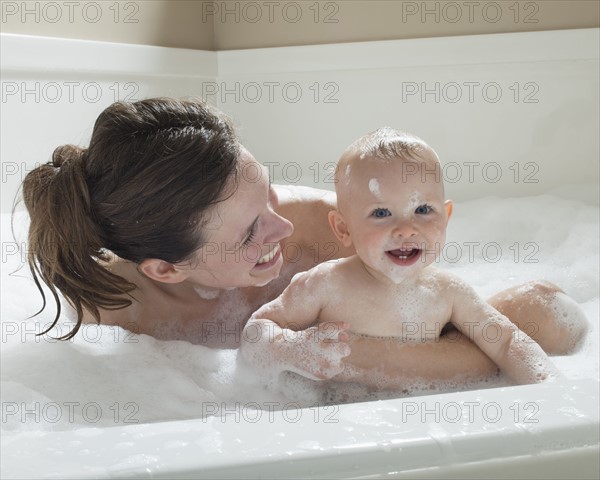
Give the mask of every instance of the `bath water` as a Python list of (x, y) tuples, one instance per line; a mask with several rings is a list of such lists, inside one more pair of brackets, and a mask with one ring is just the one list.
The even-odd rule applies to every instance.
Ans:
[[(215, 350), (182, 341), (160, 341), (145, 335), (134, 335), (118, 327), (87, 325), (69, 342), (34, 336), (53, 320), (53, 307), (30, 320), (24, 320), (40, 309), (41, 299), (10, 233), (10, 215), (2, 214), (3, 261), (2, 266), (2, 323), (1, 380), (3, 440), (23, 430), (62, 430), (88, 426), (106, 426), (185, 419), (230, 412), (238, 408), (273, 410), (327, 403), (356, 401), (373, 398), (361, 386), (349, 385), (332, 391), (296, 375), (264, 379), (237, 362), (237, 350)], [(577, 354), (552, 358), (567, 379), (599, 378), (598, 328), (599, 288), (599, 251), (597, 186), (586, 188), (564, 189), (549, 195), (519, 198), (487, 198), (456, 204), (438, 267), (450, 270), (467, 281), (485, 298), (508, 287), (538, 279), (544, 279), (559, 285), (583, 310), (591, 327), (585, 343)], [(403, 393), (413, 395), (468, 388), (486, 388), (506, 384), (501, 380), (471, 385), (426, 385)], [(26, 251), (25, 215), (19, 212), (15, 228), (17, 244)], [(66, 333), (69, 325), (62, 320), (62, 330), (53, 331), (54, 337)]]

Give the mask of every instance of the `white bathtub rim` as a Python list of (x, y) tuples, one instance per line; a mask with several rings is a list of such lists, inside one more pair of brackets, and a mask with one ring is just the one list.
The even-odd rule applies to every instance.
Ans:
[(600, 28), (577, 29), (472, 35), (340, 43), (300, 46), (217, 51), (219, 75), (229, 77), (260, 74), (275, 74), (301, 72), (326, 72), (363, 69), (402, 68), (436, 66), (460, 66), (476, 64), (507, 64), (558, 61), (597, 61), (600, 55)]
[[(600, 56), (600, 28), (573, 29), (391, 40), (387, 40), (281, 47), (212, 51), (130, 44), (4, 33), (0, 33), (0, 66), (3, 73), (35, 71), (60, 72), (97, 72), (99, 68), (105, 73), (159, 76), (161, 69), (168, 76), (198, 78), (234, 77), (240, 75), (275, 74), (318, 71), (323, 72), (364, 69), (398, 68), (430, 66), (545, 62), (552, 61), (597, 61)], [(97, 61), (99, 57), (105, 59), (100, 67)]]
[[(196, 78), (214, 78), (217, 74), (217, 57), (215, 52), (208, 51), (134, 44), (116, 43), (53, 37), (0, 33), (0, 67), (4, 76), (18, 72), (33, 72), (38, 76), (40, 72), (57, 73), (98, 74), (99, 70), (104, 75), (113, 75), (158, 76)], [(98, 64), (98, 58), (102, 58), (102, 63)]]
[[(2, 478), (19, 478), (37, 476), (41, 478), (109, 478), (113, 477), (198, 475), (208, 478), (242, 470), (250, 477), (263, 477), (272, 470), (274, 479), (293, 464), (302, 465), (304, 474), (314, 472), (314, 477), (322, 477), (333, 467), (338, 476), (356, 476), (439, 468), (492, 460), (591, 447), (599, 445), (598, 379), (589, 379), (548, 384), (482, 390), (345, 405), (339, 407), (339, 422), (335, 424), (314, 422), (315, 412), (320, 412), (322, 419), (328, 412), (325, 407), (304, 410), (302, 418), (292, 427), (277, 415), (272, 422), (265, 415), (256, 423), (232, 423), (219, 417), (181, 421), (113, 427), (104, 429), (88, 428), (59, 432), (25, 432), (3, 438)], [(498, 403), (505, 414), (497, 423), (434, 422), (433, 427), (412, 416), (396, 425), (385, 425), (387, 416), (399, 416), (406, 402), (427, 405), (473, 402), (481, 404)], [(539, 424), (514, 423), (508, 408), (516, 402), (535, 402), (540, 406)], [(380, 415), (380, 425), (362, 425), (349, 419), (362, 411)], [(117, 445), (132, 443), (131, 452), (115, 450)], [(181, 448), (165, 448), (170, 442), (181, 442)], [(95, 467), (90, 456), (99, 453)], [(352, 434), (364, 441), (351, 440)]]

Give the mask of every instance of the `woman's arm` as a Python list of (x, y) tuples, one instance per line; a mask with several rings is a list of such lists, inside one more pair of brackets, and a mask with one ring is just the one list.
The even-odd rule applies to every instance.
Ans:
[(455, 381), (463, 383), (482, 380), (498, 375), (498, 367), (473, 343), (465, 336), (455, 331), (441, 337), (436, 342), (418, 343), (404, 343), (397, 340), (362, 336), (353, 336), (348, 342), (351, 348), (350, 355), (343, 360), (346, 368), (342, 373), (336, 376), (333, 380), (356, 382), (378, 389), (400, 389), (425, 382), (434, 384)]
[(458, 278), (452, 278), (449, 286), (453, 294), (453, 308), (451, 321), (462, 333), (466, 335), (487, 355), (496, 363), (505, 374), (518, 384), (525, 384), (538, 383), (557, 376), (559, 372), (539, 345), (507, 318), (486, 302), (479, 297), (473, 288)]

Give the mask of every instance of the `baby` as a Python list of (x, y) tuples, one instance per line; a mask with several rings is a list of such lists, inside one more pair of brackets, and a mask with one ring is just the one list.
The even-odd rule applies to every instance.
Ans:
[[(253, 363), (260, 363), (261, 349), (300, 348), (299, 356), (324, 355), (318, 341), (308, 338), (309, 327), (328, 322), (344, 322), (352, 333), (362, 335), (394, 338), (404, 342), (436, 341), (448, 322), (469, 338), (517, 384), (536, 383), (557, 375), (557, 371), (540, 346), (476, 294), (472, 287), (458, 277), (433, 266), (444, 244), (447, 224), (454, 204), (445, 198), (440, 164), (436, 153), (418, 137), (388, 128), (382, 128), (357, 140), (343, 154), (336, 169), (337, 210), (329, 212), (329, 222), (340, 243), (347, 247), (354, 246), (357, 255), (324, 263), (297, 275), (282, 295), (255, 312), (246, 326), (242, 338), (242, 354)], [(331, 357), (348, 355), (349, 346), (332, 339)], [(311, 377), (298, 366), (288, 365), (286, 369)], [(262, 342), (259, 349), (256, 340), (260, 334)]]

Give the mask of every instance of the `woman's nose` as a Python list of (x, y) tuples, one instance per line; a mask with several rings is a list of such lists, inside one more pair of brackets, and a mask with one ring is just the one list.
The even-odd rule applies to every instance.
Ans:
[(285, 218), (273, 211), (272, 212), (270, 220), (269, 231), (265, 237), (265, 243), (275, 243), (280, 241), (285, 238), (291, 236), (294, 230), (293, 224), (289, 220)]

